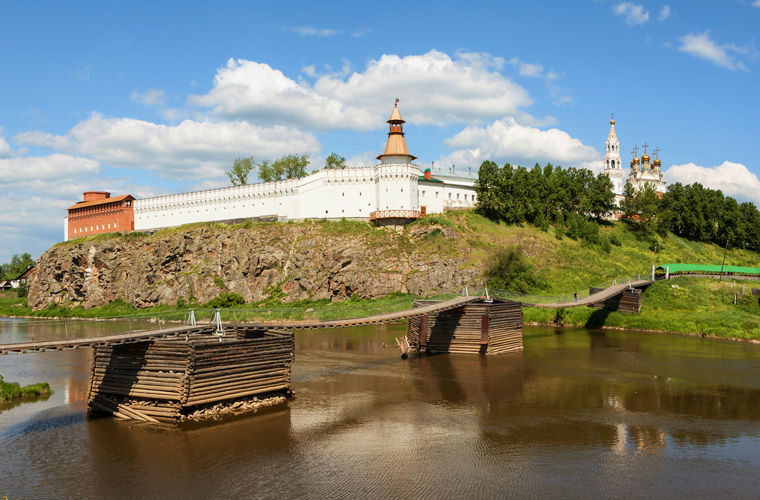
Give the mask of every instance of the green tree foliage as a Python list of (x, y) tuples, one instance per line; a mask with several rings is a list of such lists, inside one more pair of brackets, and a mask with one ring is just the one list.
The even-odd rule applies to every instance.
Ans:
[(225, 172), (234, 186), (241, 186), (247, 184), (248, 176), (255, 164), (253, 157), (247, 157), (245, 158), (238, 158), (234, 160), (233, 167), (229, 170)]
[(324, 169), (346, 169), (346, 162), (345, 158), (333, 152), (326, 159)]
[(723, 195), (721, 191), (707, 188), (698, 183), (687, 185), (676, 183), (669, 186), (667, 192), (662, 198), (658, 213), (664, 228), (678, 235), (697, 241), (713, 242), (722, 246), (729, 242), (734, 247), (760, 250), (760, 212), (753, 203), (747, 202), (739, 204), (735, 199)]
[(34, 261), (29, 253), (24, 253), (20, 255), (14, 254), (9, 262), (0, 265), (0, 278), (7, 280), (16, 278), (30, 267), (34, 266), (35, 262)]
[(656, 233), (661, 233), (666, 230), (667, 225), (662, 222), (663, 217), (661, 205), (662, 201), (652, 185), (647, 183), (640, 190), (635, 191), (631, 184), (625, 184), (624, 193), (625, 199), (621, 206), (623, 213), (623, 218), (628, 225), (646, 239), (652, 239)]
[(486, 281), (489, 287), (504, 290), (515, 293), (524, 293), (545, 288), (546, 284), (536, 275), (532, 267), (525, 257), (521, 249), (515, 245), (497, 250), (485, 272)]
[(600, 218), (614, 209), (613, 185), (608, 176), (602, 173), (597, 175), (586, 169), (564, 169), (548, 164), (543, 167), (537, 164), (529, 170), (521, 166), (514, 167), (508, 163), (501, 167), (489, 160), (481, 164), (476, 185), (478, 196), (478, 210), (487, 217), (513, 224), (528, 222), (546, 231), (551, 223), (562, 227), (556, 233), (559, 239), (564, 233), (564, 223), (572, 224), (567, 235), (592, 242), (599, 241), (597, 223), (588, 221)]
[(306, 176), (308, 174), (306, 167), (310, 164), (310, 160), (306, 154), (298, 155), (294, 154), (290, 154), (273, 161), (264, 161), (258, 165), (259, 171), (259, 178), (264, 182), (272, 182), (286, 179), (299, 178)]

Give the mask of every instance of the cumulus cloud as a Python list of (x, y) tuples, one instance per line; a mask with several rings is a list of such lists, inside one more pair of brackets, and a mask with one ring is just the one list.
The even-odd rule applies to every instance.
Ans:
[[(435, 49), (421, 55), (400, 56), (387, 54), (369, 62), (363, 71), (344, 75), (322, 75), (312, 84), (293, 80), (266, 64), (240, 59), (230, 59), (225, 67), (218, 70), (212, 88), (207, 94), (191, 96), (189, 102), (193, 105), (212, 108), (214, 114), (228, 118), (249, 119), (321, 129), (349, 129), (368, 130), (383, 127), (394, 98), (401, 97), (403, 118), (416, 123), (442, 125), (483, 120), (511, 115), (532, 103), (527, 91), (499, 72), (504, 63), (503, 59), (480, 53), (459, 53), (452, 57)], [(315, 75), (314, 68), (307, 67), (307, 73)]]
[(665, 5), (660, 11), (658, 15), (658, 19), (659, 21), (663, 21), (669, 18), (671, 14), (671, 10), (669, 6), (670, 5)]
[(309, 25), (305, 26), (292, 26), (284, 28), (288, 31), (291, 31), (301, 36), (315, 36), (324, 37), (333, 36), (341, 33), (341, 30), (331, 29), (319, 29)]
[(253, 154), (258, 159), (270, 158), (293, 152), (313, 153), (319, 150), (319, 143), (312, 135), (283, 126), (261, 127), (244, 122), (214, 122), (185, 120), (175, 126), (171, 126), (127, 118), (108, 118), (95, 113), (62, 136), (37, 131), (18, 134), (13, 139), (20, 143), (49, 147), (59, 151), (84, 155), (113, 166), (151, 170), (170, 175), (194, 176), (198, 178), (220, 177), (234, 157)]
[(58, 191), (59, 181), (69, 179), (74, 176), (98, 174), (99, 168), (98, 162), (87, 158), (77, 157), (65, 154), (56, 153), (48, 156), (32, 157), (17, 157), (0, 159), (0, 181), (3, 185), (16, 188), (21, 187), (35, 187), (42, 186), (41, 182), (47, 183), (51, 182), (50, 187), (57, 186), (51, 191)]
[(520, 163), (529, 166), (536, 162), (542, 163), (549, 162), (566, 166), (582, 166), (596, 168), (600, 165), (598, 152), (565, 132), (555, 128), (544, 130), (519, 124), (512, 118), (496, 121), (485, 127), (468, 127), (454, 136), (446, 140), (447, 145), (457, 150), (443, 159), (444, 163), (452, 163), (461, 165), (478, 166), (483, 160), (492, 160), (498, 162)]
[[(6, 141), (2, 135), (0, 135), (0, 159), (9, 157), (13, 155), (13, 152), (10, 146)], [(0, 127), (0, 133), (2, 130)]]
[(743, 164), (726, 161), (716, 167), (705, 167), (690, 163), (672, 166), (663, 173), (668, 183), (678, 182), (685, 184), (691, 184), (697, 182), (707, 187), (720, 190), (726, 195), (734, 197), (740, 200), (750, 200), (760, 204), (760, 179)]
[(749, 47), (741, 47), (734, 44), (730, 44), (720, 45), (711, 39), (709, 30), (702, 33), (684, 35), (678, 39), (682, 43), (678, 49), (699, 58), (709, 61), (718, 66), (726, 68), (733, 71), (738, 70), (748, 70), (742, 61), (738, 60), (735, 54), (748, 54), (750, 51)]
[(615, 5), (613, 8), (613, 13), (619, 17), (623, 17), (625, 21), (629, 26), (633, 26), (643, 24), (649, 21), (650, 16), (649, 12), (644, 9), (642, 5), (631, 3), (633, 2), (623, 2)]

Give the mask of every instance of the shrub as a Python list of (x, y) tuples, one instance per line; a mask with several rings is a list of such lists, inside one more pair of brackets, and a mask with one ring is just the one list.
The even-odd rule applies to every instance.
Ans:
[(617, 234), (612, 234), (609, 239), (609, 242), (613, 245), (618, 247), (622, 246), (622, 244)]
[(229, 292), (223, 291), (217, 297), (206, 304), (209, 308), (227, 308), (239, 305), (244, 305), (245, 301), (241, 295), (233, 292)]
[(523, 254), (521, 248), (514, 246), (499, 249), (492, 259), (485, 272), (486, 281), (489, 287), (516, 293), (526, 293), (532, 290), (545, 288), (545, 284), (535, 273), (532, 267)]

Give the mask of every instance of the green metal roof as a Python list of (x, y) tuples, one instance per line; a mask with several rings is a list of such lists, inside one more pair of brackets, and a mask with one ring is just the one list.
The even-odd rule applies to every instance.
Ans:
[(760, 275), (760, 267), (729, 266), (696, 264), (677, 263), (673, 264), (662, 264), (656, 268), (663, 271), (668, 267), (670, 273), (696, 273), (719, 274), (721, 271), (721, 267), (723, 267), (723, 273), (750, 275)]
[(425, 179), (424, 176), (419, 176), (418, 181), (420, 182), (439, 183), (443, 183), (443, 181), (438, 179), (433, 178), (429, 179)]

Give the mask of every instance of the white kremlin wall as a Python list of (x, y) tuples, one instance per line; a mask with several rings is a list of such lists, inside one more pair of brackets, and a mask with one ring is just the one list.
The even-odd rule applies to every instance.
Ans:
[[(420, 210), (420, 206), (426, 206), (427, 213), (441, 213), (446, 208), (463, 208), (474, 207), (476, 198), (472, 179), (450, 177), (445, 184), (436, 184), (433, 188), (441, 192), (436, 196), (431, 189), (417, 186), (421, 173), (414, 163), (396, 163), (397, 159), (390, 156), (374, 167), (320, 170), (304, 178), (140, 199), (134, 201), (135, 231), (171, 227), (189, 223), (238, 219), (266, 216), (276, 216), (281, 220), (326, 219), (369, 219), (372, 212), (379, 210)], [(433, 183), (423, 182), (425, 186)]]

